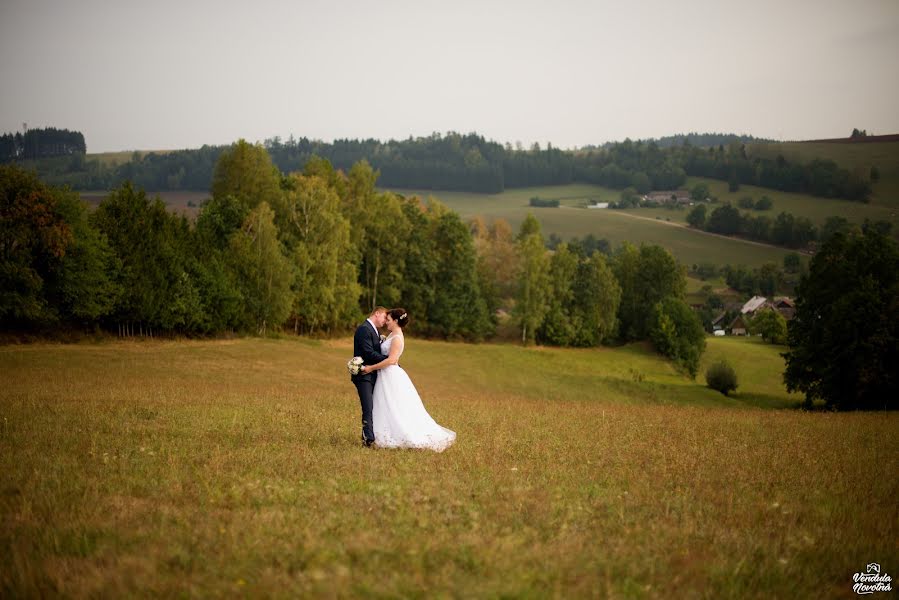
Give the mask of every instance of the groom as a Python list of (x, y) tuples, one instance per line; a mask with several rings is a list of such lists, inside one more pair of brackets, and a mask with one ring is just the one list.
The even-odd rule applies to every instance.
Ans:
[[(361, 357), (365, 365), (374, 365), (384, 360), (388, 357), (383, 355), (380, 350), (381, 339), (378, 328), (383, 327), (386, 321), (387, 309), (378, 305), (373, 311), (367, 320), (358, 327), (354, 336), (354, 346), (353, 355)], [(372, 411), (373, 401), (373, 391), (377, 376), (377, 371), (369, 373), (351, 376), (352, 381), (356, 387), (360, 400), (362, 411), (362, 432), (363, 444), (367, 447), (371, 446), (375, 440), (373, 429)]]

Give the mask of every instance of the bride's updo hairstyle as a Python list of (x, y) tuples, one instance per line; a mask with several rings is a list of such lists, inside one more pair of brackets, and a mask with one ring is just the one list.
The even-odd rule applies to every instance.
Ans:
[(401, 328), (404, 328), (409, 322), (409, 318), (406, 309), (402, 308), (395, 308), (388, 311), (388, 313), (393, 320), (398, 323)]

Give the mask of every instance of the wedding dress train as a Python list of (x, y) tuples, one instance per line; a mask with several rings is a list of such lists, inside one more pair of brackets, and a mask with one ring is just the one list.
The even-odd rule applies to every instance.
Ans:
[[(398, 365), (392, 365), (379, 370), (373, 394), (373, 427), (376, 446), (386, 448), (409, 448), (428, 449), (441, 452), (454, 443), (457, 433), (438, 425), (425, 409), (418, 393), (407, 373)], [(381, 346), (381, 352), (387, 355), (395, 336), (390, 336)]]

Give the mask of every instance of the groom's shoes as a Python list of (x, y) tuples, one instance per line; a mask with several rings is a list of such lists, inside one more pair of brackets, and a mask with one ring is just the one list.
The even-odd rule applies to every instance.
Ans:
[(363, 438), (362, 443), (363, 447), (372, 447), (374, 443), (374, 440), (370, 439)]

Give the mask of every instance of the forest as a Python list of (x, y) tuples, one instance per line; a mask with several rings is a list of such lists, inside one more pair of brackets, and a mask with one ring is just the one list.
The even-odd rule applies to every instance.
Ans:
[[(330, 143), (306, 138), (268, 139), (263, 144), (275, 165), (283, 172), (299, 171), (314, 156), (325, 158), (337, 169), (347, 170), (363, 159), (380, 172), (379, 185), (386, 188), (450, 190), (497, 193), (505, 189), (582, 182), (598, 184), (617, 189), (633, 188), (642, 195), (652, 190), (675, 189), (684, 185), (689, 175), (727, 181), (732, 190), (742, 185), (753, 185), (784, 191), (866, 202), (871, 195), (871, 174), (851, 172), (828, 160), (813, 160), (807, 163), (790, 162), (782, 156), (768, 158), (752, 156), (739, 138), (714, 146), (695, 145), (689, 140), (710, 141), (711, 136), (684, 136), (680, 144), (663, 146), (653, 141), (625, 141), (596, 148), (565, 150), (537, 143), (528, 148), (486, 140), (482, 135), (452, 132), (402, 140), (342, 139)], [(0, 161), (14, 161), (36, 170), (43, 181), (80, 190), (111, 190), (127, 180), (148, 191), (209, 189), (219, 155), (227, 148), (205, 145), (199, 149), (165, 152), (135, 153), (130, 160), (117, 165), (69, 151), (62, 156), (48, 154), (36, 161), (29, 153), (4, 152)]]
[(0, 135), (0, 164), (21, 160), (32, 160), (63, 156), (84, 155), (86, 151), (86, 146), (83, 133), (71, 130), (51, 128), (38, 129), (26, 129), (24, 133), (9, 133)]

